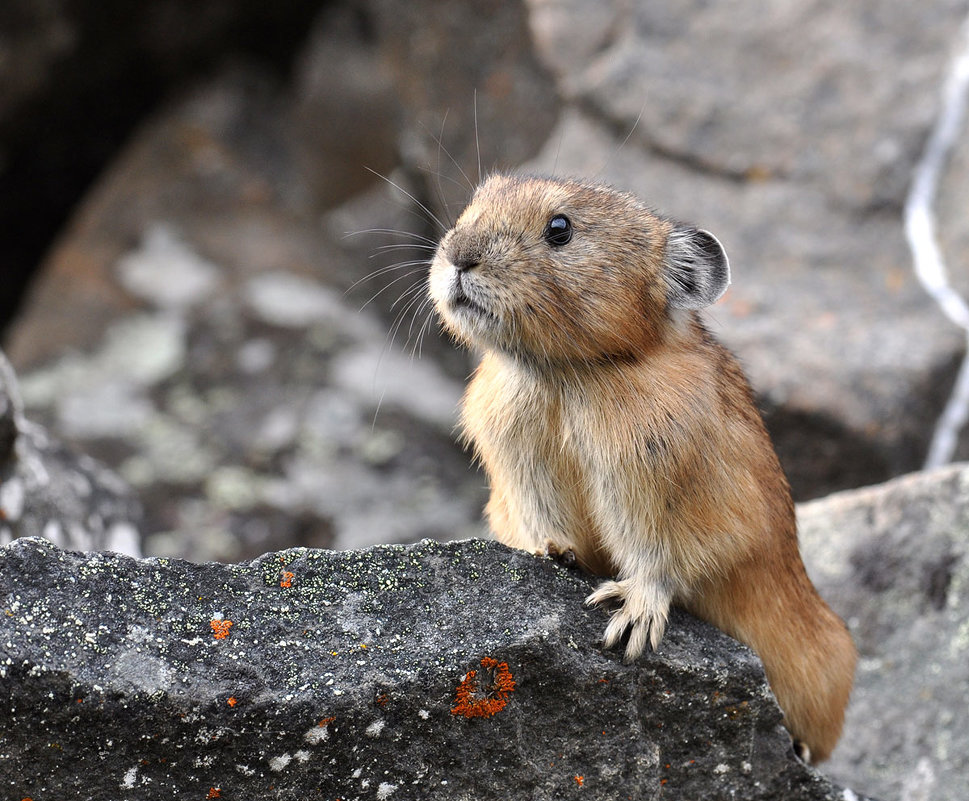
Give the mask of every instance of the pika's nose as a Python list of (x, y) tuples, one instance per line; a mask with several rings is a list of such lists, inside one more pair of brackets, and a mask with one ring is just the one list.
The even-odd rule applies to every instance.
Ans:
[(460, 272), (465, 272), (472, 269), (480, 264), (480, 256), (477, 254), (465, 253), (460, 255), (452, 261), (456, 269)]
[(480, 242), (474, 237), (462, 231), (456, 231), (447, 248), (447, 255), (450, 261), (459, 272), (465, 272), (479, 265), (482, 257), (482, 248)]

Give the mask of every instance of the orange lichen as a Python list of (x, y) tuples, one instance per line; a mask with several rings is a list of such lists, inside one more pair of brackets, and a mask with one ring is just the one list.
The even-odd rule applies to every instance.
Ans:
[(216, 799), (221, 797), (221, 789), (216, 787), (210, 787), (205, 799)]
[(334, 717), (328, 717), (319, 721), (318, 726), (321, 727), (326, 727), (330, 723), (335, 721), (337, 719)]
[(491, 674), (491, 683), (484, 688), (480, 688), (476, 670), (469, 670), (456, 689), (455, 705), (451, 710), (451, 715), (462, 715), (468, 718), (481, 717), (491, 717), (506, 706), (508, 694), (515, 690), (515, 682), (506, 662), (500, 662), (490, 657), (483, 657), (480, 662), (481, 666)]
[(575, 781), (578, 787), (583, 787), (584, 783), (584, 776), (580, 775), (575, 775), (574, 777), (574, 781)]
[(232, 620), (214, 619), (209, 622), (213, 632), (214, 639), (222, 639), (227, 638), (229, 634), (229, 630), (233, 624)]
[(292, 580), (295, 575), (293, 572), (287, 571), (283, 571), (281, 580), (280, 581), (280, 587), (287, 588), (292, 587)]
[(238, 701), (236, 697), (232, 696), (227, 699), (227, 703), (230, 707), (234, 707), (237, 703)]
[(388, 696), (385, 692), (377, 696), (375, 700), (376, 704), (384, 708), (388, 702)]

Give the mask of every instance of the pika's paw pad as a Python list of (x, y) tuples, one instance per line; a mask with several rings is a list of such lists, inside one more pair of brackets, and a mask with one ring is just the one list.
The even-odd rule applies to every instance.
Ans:
[(628, 663), (636, 659), (643, 651), (648, 641), (653, 650), (657, 648), (664, 634), (668, 616), (670, 601), (667, 595), (656, 588), (635, 584), (631, 580), (603, 582), (584, 602), (589, 606), (618, 603), (622, 605), (610, 611), (611, 617), (603, 637), (603, 647), (610, 648), (617, 644), (628, 630), (629, 635), (623, 660)]

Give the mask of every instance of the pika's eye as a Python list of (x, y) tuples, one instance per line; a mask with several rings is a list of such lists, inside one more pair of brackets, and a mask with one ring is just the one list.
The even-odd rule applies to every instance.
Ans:
[(560, 247), (568, 244), (572, 237), (573, 230), (571, 222), (565, 215), (557, 214), (550, 219), (546, 227), (544, 234), (544, 240), (554, 247)]

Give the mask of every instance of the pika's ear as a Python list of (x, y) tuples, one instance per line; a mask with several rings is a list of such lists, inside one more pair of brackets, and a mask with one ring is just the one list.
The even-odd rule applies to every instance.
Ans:
[(713, 304), (723, 295), (730, 283), (729, 262), (721, 243), (707, 231), (679, 225), (675, 225), (669, 236), (664, 263), (664, 276), (668, 292), (667, 298), (671, 307), (683, 309), (699, 309)]

